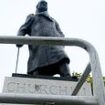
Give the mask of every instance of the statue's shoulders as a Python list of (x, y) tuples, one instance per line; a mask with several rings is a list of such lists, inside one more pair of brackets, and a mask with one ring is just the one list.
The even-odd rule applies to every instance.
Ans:
[(34, 16), (36, 15), (33, 14), (29, 14), (26, 18), (26, 22), (30, 22), (30, 21), (34, 20)]
[(30, 14), (26, 17), (28, 18), (32, 18), (36, 15), (33, 14)]

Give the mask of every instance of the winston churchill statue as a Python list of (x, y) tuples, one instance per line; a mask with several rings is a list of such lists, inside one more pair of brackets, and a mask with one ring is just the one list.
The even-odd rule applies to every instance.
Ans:
[[(28, 45), (29, 49), (29, 57), (27, 65), (27, 74), (34, 76), (37, 75), (50, 76), (54, 76), (52, 75), (58, 74), (62, 77), (71, 77), (70, 72), (68, 65), (70, 61), (68, 57), (64, 51), (64, 46), (57, 46), (39, 45)], [(48, 37), (64, 37), (64, 35), (61, 30), (58, 23), (57, 24), (56, 20), (51, 17), (48, 13), (48, 5), (46, 1), (42, 0), (37, 4), (36, 9), (36, 13), (34, 14), (29, 14), (26, 19), (25, 23), (19, 28), (18, 32), (18, 36), (25, 36), (27, 33), (31, 38), (31, 36)], [(22, 47), (22, 45), (17, 45), (17, 47)]]

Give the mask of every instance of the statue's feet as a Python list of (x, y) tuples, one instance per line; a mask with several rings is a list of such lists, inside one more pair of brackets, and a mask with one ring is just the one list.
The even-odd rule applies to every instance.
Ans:
[(80, 79), (76, 76), (72, 76), (71, 78), (76, 81), (78, 81)]

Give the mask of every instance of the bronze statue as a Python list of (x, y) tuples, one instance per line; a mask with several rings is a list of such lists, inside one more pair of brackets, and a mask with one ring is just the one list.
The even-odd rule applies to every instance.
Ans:
[[(28, 67), (27, 73), (34, 76), (35, 75), (54, 76), (52, 75), (59, 74), (60, 74), (61, 77), (71, 77), (70, 73), (68, 72), (70, 71), (68, 67), (68, 65), (70, 61), (68, 57), (65, 53), (64, 50), (64, 46), (58, 46), (36, 45), (29, 45), (29, 52)], [(47, 11), (48, 9), (47, 2), (43, 0), (42, 0), (37, 4), (36, 9), (36, 14), (30, 14), (27, 18), (25, 22), (20, 28), (18, 32), (18, 36), (25, 36), (27, 33), (29, 36), (33, 36), (50, 37), (64, 37), (64, 35), (60, 29), (60, 28), (57, 22), (51, 17), (50, 16)], [(21, 47), (23, 45), (17, 45), (17, 47)]]

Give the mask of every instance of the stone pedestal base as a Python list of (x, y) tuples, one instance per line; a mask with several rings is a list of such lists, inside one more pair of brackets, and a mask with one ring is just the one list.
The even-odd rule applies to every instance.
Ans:
[[(77, 83), (77, 82), (74, 81), (64, 80), (59, 79), (55, 78), (32, 78), (16, 77), (5, 77), (4, 85), (3, 89), (3, 93), (25, 93), (26, 95), (29, 94), (35, 94), (39, 95), (37, 94), (50, 95), (62, 95), (63, 98), (63, 95), (71, 95), (72, 92), (74, 88)], [(84, 83), (84, 84), (81, 89), (79, 93), (78, 92), (78, 96), (89, 96), (93, 95), (91, 93), (91, 88), (89, 84), (88, 83)]]

